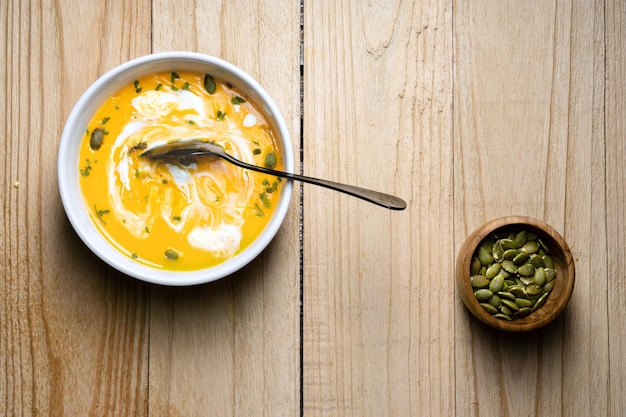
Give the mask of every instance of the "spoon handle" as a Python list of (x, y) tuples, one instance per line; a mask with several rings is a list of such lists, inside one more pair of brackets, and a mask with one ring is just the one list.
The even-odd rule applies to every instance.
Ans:
[(402, 210), (406, 208), (406, 202), (398, 197), (376, 191), (322, 179), (275, 170), (246, 163), (239, 160), (226, 153), (219, 153), (220, 156), (233, 164), (246, 169), (275, 176), (303, 182), (320, 186), (348, 194), (386, 208), (394, 210)]

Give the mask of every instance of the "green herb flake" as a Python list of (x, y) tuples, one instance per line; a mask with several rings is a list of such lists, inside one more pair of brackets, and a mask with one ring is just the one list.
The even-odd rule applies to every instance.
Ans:
[(162, 182), (162, 184), (166, 185), (167, 183), (168, 185), (168, 180), (167, 179), (163, 179)]
[(138, 258), (138, 254), (134, 252), (131, 254), (131, 258), (133, 259), (137, 259)]
[(173, 84), (172, 83), (171, 90), (174, 91), (179, 91), (179, 88), (177, 87)]
[(261, 192), (259, 196), (264, 207), (269, 209), (270, 207), (271, 209), (271, 203), (265, 192)]
[(182, 90), (189, 91), (190, 86), (189, 82), (185, 82), (181, 88)]
[(110, 117), (106, 117), (102, 119), (101, 124), (103, 125), (107, 123), (110, 119)]
[(172, 72), (171, 75), (170, 79), (172, 84), (174, 84), (176, 80), (180, 78), (180, 75), (175, 72)]
[(136, 178), (140, 178), (140, 176), (141, 174), (139, 169), (136, 169), (135, 172), (135, 176)]
[(260, 148), (256, 148), (253, 150), (253, 154), (256, 155), (258, 155), (262, 153), (261, 149)]
[(235, 96), (231, 99), (231, 103), (234, 105), (238, 105), (246, 102), (247, 101), (243, 98), (239, 96)]
[(221, 121), (222, 119), (223, 121), (226, 116), (226, 113), (221, 111), (222, 110), (218, 110), (216, 114), (217, 119)]
[(120, 107), (117, 105), (115, 105), (115, 110), (120, 110)]
[(94, 203), (94, 211), (96, 214), (99, 220), (105, 225), (106, 225), (106, 223), (103, 218), (103, 216), (109, 214), (110, 212), (110, 210), (106, 209), (98, 209), (96, 205)]
[(135, 91), (137, 94), (141, 92), (142, 90), (141, 86), (140, 88), (139, 85), (139, 81), (137, 80), (135, 80), (133, 84), (135, 89)]
[(187, 123), (191, 125), (196, 125), (195, 121), (191, 120), (188, 120)]
[(172, 220), (175, 222), (179, 222), (181, 221), (181, 217), (179, 216), (175, 216), (177, 215), (173, 216), (172, 215)]
[(255, 204), (255, 208), (257, 212), (257, 214), (256, 212), (257, 217), (264, 217), (265, 215), (265, 214), (261, 208), (260, 208), (258, 204), (259, 203)]
[(275, 153), (270, 151), (266, 154), (264, 162), (264, 166), (267, 168), (271, 169), (275, 168), (277, 162)]
[(148, 226), (145, 226), (144, 231), (149, 234), (150, 232), (150, 230)]
[(158, 91), (163, 87), (162, 83), (158, 83), (155, 88), (155, 91)]

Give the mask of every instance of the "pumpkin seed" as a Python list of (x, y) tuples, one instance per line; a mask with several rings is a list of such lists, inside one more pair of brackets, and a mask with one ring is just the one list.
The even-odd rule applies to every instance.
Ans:
[(496, 275), (491, 281), (489, 285), (489, 289), (492, 293), (496, 293), (503, 289), (504, 283), (504, 277), (501, 275)]
[(503, 303), (499, 308), (499, 309), (502, 313), (506, 315), (510, 316), (517, 310), (513, 310)]
[(549, 249), (542, 239), (540, 238), (539, 237), (538, 242), (539, 244), (542, 249), (547, 253), (549, 253)]
[(488, 267), (485, 275), (487, 279), (492, 279), (498, 275), (501, 269), (501, 264), (497, 263), (493, 263), (492, 265)]
[(543, 258), (539, 255), (535, 253), (535, 254), (530, 255), (529, 260), (531, 264), (537, 268), (540, 267), (544, 267), (545, 265)]
[(518, 272), (518, 268), (513, 262), (513, 261), (506, 260), (502, 262), (501, 267), (506, 271), (512, 274), (514, 274)]
[(502, 304), (502, 300), (501, 299), (498, 295), (495, 294), (486, 302), (490, 305), (497, 308), (498, 307)]
[(529, 254), (537, 252), (539, 249), (539, 244), (535, 241), (529, 241), (523, 246), (522, 246), (521, 250)]
[(509, 238), (505, 238), (498, 241), (503, 250), (506, 251), (509, 249), (517, 249), (519, 248), (513, 240)]
[(532, 307), (534, 303), (530, 300), (529, 300), (522, 298), (517, 298), (515, 301), (516, 305), (521, 308), (528, 307)]
[(470, 273), (471, 275), (475, 275), (479, 274), (482, 265), (477, 257), (473, 257), (470, 267)]
[(171, 249), (169, 249), (165, 251), (165, 257), (171, 260), (177, 260), (179, 256), (177, 252)]
[(518, 309), (520, 308), (516, 303), (516, 302), (506, 299), (502, 299), (502, 304), (514, 311), (520, 310)]
[(489, 300), (493, 295), (493, 294), (494, 293), (487, 289), (478, 289), (474, 293), (479, 302), (485, 302)]
[(545, 292), (550, 292), (553, 288), (555, 284), (555, 283), (554, 279), (553, 281), (546, 283), (543, 288)]
[(556, 271), (554, 269), (545, 267), (544, 269), (546, 276), (546, 282), (551, 282), (555, 279), (556, 275)]
[(478, 247), (478, 251), (477, 255), (482, 265), (487, 266), (487, 267), (491, 265), (493, 261), (493, 257), (490, 252), (483, 246)]
[(472, 275), (470, 278), (470, 282), (472, 287), (477, 288), (482, 288), (488, 286), (490, 281), (485, 276), (481, 275)]
[(528, 233), (524, 230), (522, 230), (515, 235), (514, 239), (513, 239), (517, 247), (521, 247), (527, 242), (528, 238)]
[(531, 296), (536, 295), (543, 293), (543, 291), (542, 287), (539, 286), (534, 284), (531, 284), (526, 288), (527, 294)]
[(493, 306), (487, 303), (480, 303), (481, 306), (488, 312), (493, 315), (498, 314), (498, 310)]
[(518, 266), (522, 265), (527, 262), (530, 256), (528, 253), (524, 252), (520, 252), (514, 257), (513, 262), (514, 264)]
[(210, 94), (215, 94), (217, 85), (215, 80), (211, 75), (207, 74), (204, 77), (204, 79), (203, 84), (206, 91)]
[(542, 259), (544, 263), (544, 266), (550, 268), (554, 269), (555, 267), (554, 261), (553, 260), (548, 254), (542, 256)]
[(495, 314), (494, 317), (497, 318), (509, 321), (510, 321), (513, 319), (509, 316), (511, 315), (501, 314)]
[(511, 261), (521, 252), (517, 249), (508, 249), (510, 250), (506, 250), (503, 254), (503, 258), (507, 260)]
[(508, 289), (509, 292), (519, 299), (519, 298), (524, 299), (527, 295), (526, 290), (521, 286), (513, 286)]
[(529, 277), (533, 276), (535, 272), (535, 268), (532, 264), (528, 263), (526, 263), (518, 268), (518, 274), (523, 277)]
[(523, 307), (518, 310), (518, 311), (514, 313), (514, 317), (519, 318), (521, 318), (527, 316), (532, 312), (532, 308), (530, 307)]
[(539, 308), (544, 305), (550, 293), (546, 292), (537, 300), (532, 308), (532, 311), (536, 311)]
[(534, 284), (539, 286), (543, 286), (546, 280), (546, 273), (544, 269), (545, 268), (540, 267), (535, 269), (535, 271), (533, 279)]
[(512, 294), (512, 293), (504, 291), (500, 291), (496, 294), (498, 295), (503, 299), (507, 299), (513, 301), (517, 298)]
[(503, 256), (504, 252), (501, 246), (497, 243), (492, 245), (492, 256), (496, 262), (500, 262), (503, 260)]
[(99, 150), (102, 146), (104, 137), (104, 133), (103, 129), (99, 128), (97, 128), (93, 130), (93, 131), (90, 138), (90, 148), (95, 151)]

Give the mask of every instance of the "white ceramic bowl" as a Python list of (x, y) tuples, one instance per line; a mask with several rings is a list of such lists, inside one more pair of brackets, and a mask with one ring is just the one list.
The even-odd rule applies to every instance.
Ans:
[(98, 231), (89, 217), (87, 208), (80, 190), (79, 179), (79, 149), (86, 129), (94, 114), (106, 99), (123, 87), (144, 76), (160, 72), (190, 71), (211, 74), (217, 79), (232, 84), (253, 102), (266, 118), (282, 153), (284, 170), (294, 173), (294, 160), (292, 144), (284, 119), (271, 97), (252, 77), (237, 67), (223, 60), (203, 54), (188, 52), (165, 52), (145, 56), (127, 62), (109, 71), (93, 83), (80, 98), (68, 117), (62, 134), (58, 156), (58, 178), (61, 197), (68, 219), (82, 240), (98, 257), (111, 266), (129, 276), (152, 283), (177, 286), (195, 285), (210, 282), (231, 274), (248, 264), (262, 252), (274, 237), (282, 224), (290, 204), (293, 186), (291, 181), (283, 182), (279, 203), (269, 223), (255, 241), (239, 254), (225, 262), (214, 267), (195, 271), (179, 272), (162, 270), (139, 264), (118, 251)]

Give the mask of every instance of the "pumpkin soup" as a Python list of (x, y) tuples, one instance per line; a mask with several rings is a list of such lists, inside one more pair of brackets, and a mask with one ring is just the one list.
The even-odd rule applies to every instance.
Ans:
[(97, 228), (118, 250), (140, 263), (161, 269), (181, 271), (201, 269), (217, 265), (235, 256), (256, 238), (269, 221), (280, 195), (280, 179), (240, 168), (220, 159), (202, 157), (156, 160), (139, 156), (152, 143), (188, 138), (200, 138), (215, 142), (236, 158), (252, 164), (282, 169), (282, 159), (275, 140), (263, 115), (249, 100), (234, 88), (208, 75), (188, 72), (156, 74), (138, 79), (110, 97), (97, 111), (86, 130), (81, 146), (79, 170), (81, 190), (92, 220)]

